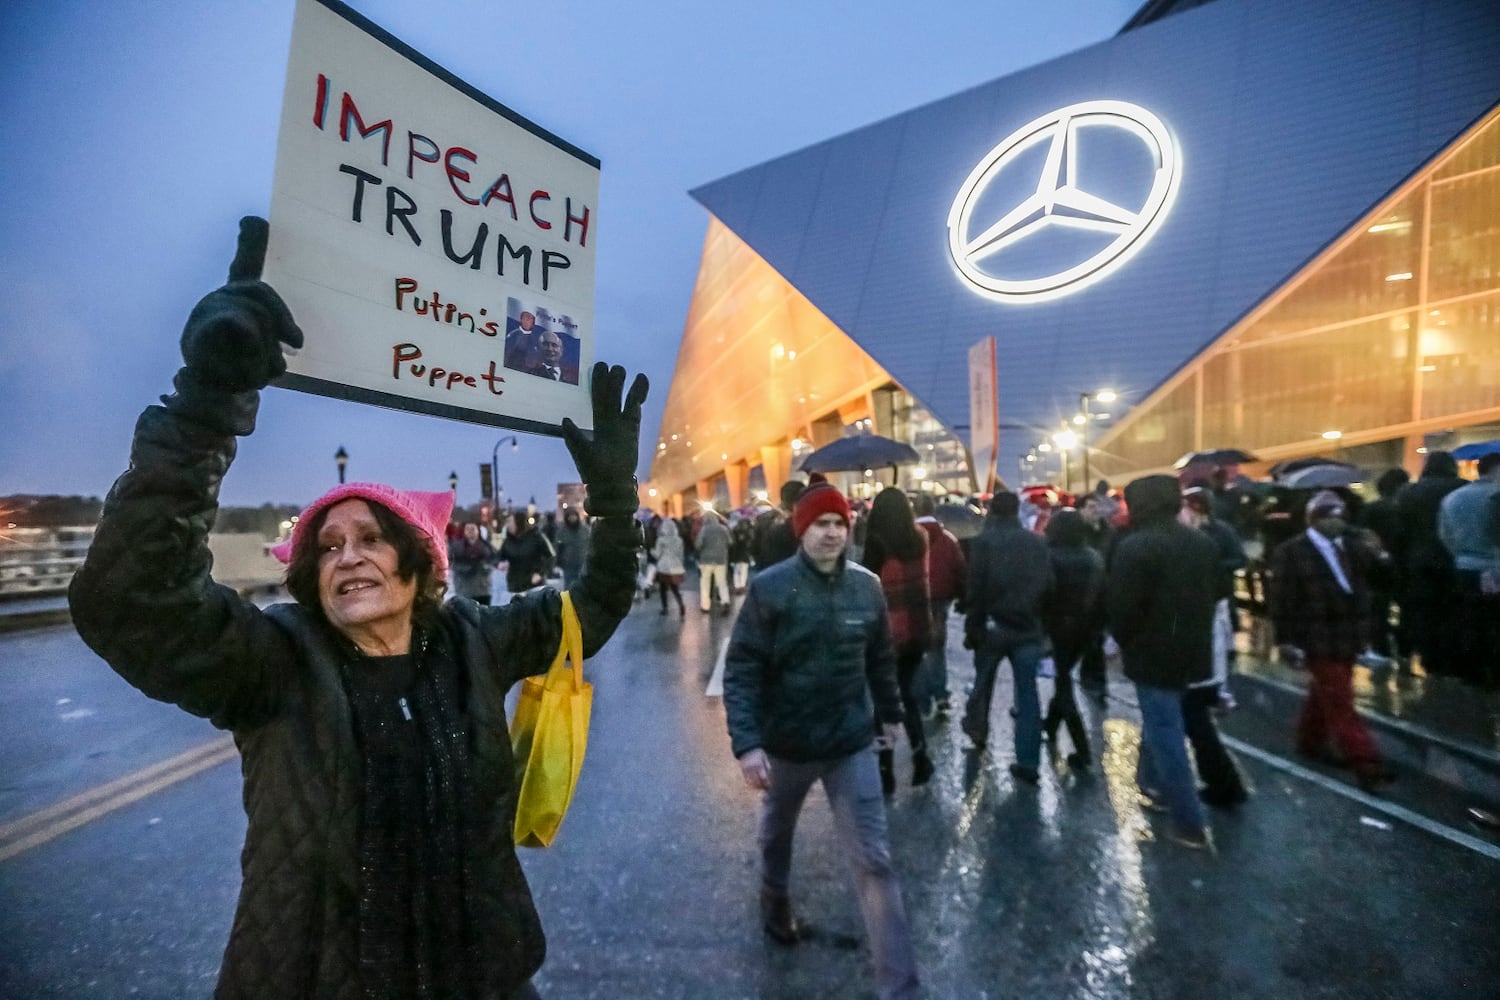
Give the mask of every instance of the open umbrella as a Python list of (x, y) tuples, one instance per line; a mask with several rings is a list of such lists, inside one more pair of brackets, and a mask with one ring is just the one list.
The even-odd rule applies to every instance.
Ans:
[(977, 536), (982, 529), (986, 515), (973, 505), (967, 504), (939, 503), (935, 507), (933, 516), (949, 531), (957, 538), (961, 540)]
[(1268, 472), (1272, 478), (1278, 480), (1287, 475), (1305, 469), (1318, 466), (1342, 466), (1348, 468), (1354, 468), (1347, 463), (1340, 462), (1329, 458), (1318, 456), (1312, 456), (1275, 463)]
[(862, 434), (838, 439), (805, 455), (799, 465), (803, 472), (827, 472), (860, 471), (888, 466), (895, 467), (902, 464), (916, 464), (920, 458), (912, 446), (880, 435)]
[(1476, 460), (1489, 453), (1500, 452), (1500, 439), (1473, 443), (1454, 448), (1451, 453), (1455, 459), (1465, 461)]
[(1257, 457), (1247, 451), (1236, 448), (1221, 448), (1186, 453), (1174, 463), (1173, 468), (1178, 471), (1192, 464), (1210, 464), (1215, 466), (1244, 464), (1258, 461)]
[(1276, 481), (1282, 486), (1294, 489), (1312, 489), (1342, 487), (1348, 487), (1365, 481), (1366, 473), (1359, 468), (1342, 464), (1325, 464), (1306, 467), (1283, 475)]

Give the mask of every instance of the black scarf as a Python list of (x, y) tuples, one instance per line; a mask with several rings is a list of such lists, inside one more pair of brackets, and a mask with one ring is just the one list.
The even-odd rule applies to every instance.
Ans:
[(362, 994), (371, 1000), (401, 997), (440, 998), (472, 996), (471, 972), (478, 968), (466, 913), (466, 890), (470, 879), (463, 837), (472, 811), (467, 732), (456, 665), (450, 651), (418, 628), (408, 656), (376, 658), (357, 656), (344, 664), (343, 679), (353, 712), (355, 735), (364, 766), (359, 844), (358, 954)]

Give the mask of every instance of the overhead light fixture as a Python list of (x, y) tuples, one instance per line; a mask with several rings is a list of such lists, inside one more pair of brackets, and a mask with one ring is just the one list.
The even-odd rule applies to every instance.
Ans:
[(1412, 272), (1400, 272), (1387, 275), (1384, 280), (1387, 282), (1394, 282), (1399, 281), (1410, 280), (1414, 277)]
[(1101, 402), (1108, 403), (1115, 401), (1118, 397), (1116, 392), (1111, 389), (1101, 389), (1094, 394), (1093, 398)]
[(1056, 446), (1062, 450), (1067, 451), (1072, 449), (1076, 446), (1078, 439), (1076, 434), (1069, 430), (1063, 430), (1053, 435), (1052, 439)]
[(1342, 431), (1336, 430), (1330, 430), (1322, 433), (1321, 437), (1326, 440), (1338, 440), (1342, 438)]
[(1075, 425), (1083, 425), (1088, 421), (1084, 414), (1080, 413), (1074, 415), (1071, 422)]
[(1052, 445), (1047, 442), (1043, 442), (1037, 445), (1037, 451), (1043, 453), (1048, 453), (1052, 451)]
[(1394, 220), (1375, 224), (1367, 228), (1367, 233), (1377, 233), (1409, 230), (1411, 226), (1411, 220)]

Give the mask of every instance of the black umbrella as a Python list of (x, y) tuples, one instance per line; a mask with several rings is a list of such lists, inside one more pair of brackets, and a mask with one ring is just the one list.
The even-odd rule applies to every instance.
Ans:
[(1237, 448), (1223, 448), (1189, 452), (1178, 459), (1172, 468), (1179, 470), (1193, 464), (1210, 464), (1215, 466), (1244, 464), (1258, 461), (1257, 456)]
[(799, 467), (803, 472), (825, 472), (858, 471), (887, 466), (894, 467), (903, 464), (916, 464), (920, 457), (912, 446), (883, 436), (872, 434), (863, 434), (839, 439), (804, 456)]
[(1291, 473), (1318, 466), (1342, 466), (1348, 468), (1354, 468), (1348, 464), (1324, 457), (1313, 456), (1276, 463), (1270, 468), (1270, 474), (1273, 479), (1279, 479)]
[(933, 516), (949, 531), (960, 540), (977, 536), (983, 528), (985, 514), (974, 506), (967, 504), (940, 503), (935, 506)]
[(1343, 487), (1349, 487), (1365, 481), (1366, 473), (1361, 469), (1343, 464), (1320, 464), (1306, 467), (1283, 474), (1278, 480), (1279, 484), (1287, 488), (1300, 489), (1313, 489)]

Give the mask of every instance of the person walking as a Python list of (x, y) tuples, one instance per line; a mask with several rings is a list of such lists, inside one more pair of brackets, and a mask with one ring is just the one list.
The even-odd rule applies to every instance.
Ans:
[(1435, 675), (1460, 676), (1464, 670), (1456, 655), (1457, 580), (1453, 558), (1438, 536), (1439, 514), (1444, 497), (1464, 486), (1455, 458), (1446, 451), (1429, 452), (1418, 480), (1403, 487), (1396, 497), (1400, 523), (1399, 577), (1403, 585), (1400, 604), (1403, 615), (1409, 619), (1408, 634), (1415, 652), (1419, 653), (1424, 671)]
[(791, 512), (806, 487), (799, 480), (789, 480), (781, 485), (779, 493), (780, 506), (764, 512), (757, 516), (754, 523), (753, 556), (756, 572), (763, 570), (794, 555), (798, 549), (798, 541), (792, 527)]
[(1477, 462), (1478, 479), (1448, 494), (1440, 503), (1439, 536), (1455, 562), (1458, 603), (1455, 616), (1455, 654), (1461, 665), (1461, 676), (1467, 681), (1486, 690), (1493, 690), (1500, 675), (1497, 671), (1500, 658), (1500, 537), (1495, 534), (1490, 522), (1500, 494), (1500, 451), (1482, 455)]
[(668, 614), (668, 593), (674, 597), (681, 617), (685, 615), (685, 607), (680, 587), (685, 571), (683, 539), (679, 535), (677, 522), (669, 517), (664, 517), (658, 528), (657, 538), (652, 551), (656, 567), (655, 581), (660, 596), (662, 617)]
[(731, 516), (729, 527), (730, 536), (729, 555), (731, 574), (731, 593), (736, 595), (744, 593), (748, 583), (750, 571), (754, 536), (753, 522), (743, 514), (736, 513)]
[(449, 559), (452, 566), (455, 590), (459, 595), (473, 600), (482, 605), (489, 605), (491, 601), (491, 577), (498, 560), (496, 552), (481, 535), (479, 526), (472, 522), (465, 522), (462, 527), (460, 537), (448, 543)]
[(970, 542), (964, 646), (974, 651), (975, 677), (961, 726), (976, 750), (983, 750), (988, 739), (991, 703), (999, 662), (1010, 661), (1014, 683), (1014, 760), (1009, 769), (1013, 777), (1033, 785), (1039, 781), (1041, 722), (1036, 680), (1038, 667), (1044, 655), (1045, 633), (1041, 610), (1054, 584), (1051, 563), (1045, 542), (1020, 524), (1020, 497), (1009, 491), (994, 494), (984, 529)]
[[(1396, 624), (1392, 623), (1392, 608), (1398, 606), (1402, 588), (1399, 565), (1393, 562), (1389, 581), (1372, 582), (1372, 634), (1370, 648), (1379, 666), (1402, 665), (1403, 670), (1407, 668), (1411, 651), (1405, 611), (1399, 615)], [(1395, 467), (1385, 471), (1376, 480), (1377, 499), (1364, 507), (1359, 513), (1359, 526), (1375, 533), (1385, 551), (1394, 555), (1402, 551), (1401, 518), (1397, 499), (1401, 490), (1411, 479), (1403, 468)]]
[(961, 545), (955, 535), (944, 527), (935, 516), (936, 504), (931, 494), (923, 493), (914, 498), (913, 505), (917, 525), (927, 534), (929, 591), (932, 627), (928, 647), (919, 670), (916, 688), (923, 719), (948, 718), (951, 697), (946, 660), (949, 614), (954, 602), (963, 598), (966, 583), (967, 565)]
[(780, 945), (795, 945), (801, 938), (789, 890), (794, 830), (803, 803), (813, 784), (821, 783), (830, 805), (840, 845), (853, 864), (857, 893), (874, 963), (878, 994), (884, 1000), (903, 1000), (920, 996), (919, 976), (899, 881), (891, 863), (886, 817), (872, 738), (878, 720), (887, 741), (896, 735), (903, 717), (892, 641), (879, 578), (845, 557), (850, 521), (850, 506), (837, 489), (825, 483), (809, 488), (793, 509), (792, 526), (800, 545), (794, 556), (761, 570), (754, 576), (734, 626), (725, 659), (724, 703), (732, 750), (747, 786), (761, 793), (759, 832), (761, 914), (765, 932)]
[[(286, 370), (281, 346), (301, 347), (304, 338), (280, 296), (259, 278), (269, 229), (263, 219), (245, 219), (228, 283), (199, 302), (181, 335), (184, 364), (170, 393), (137, 420), (128, 470), (114, 483), (86, 558), (68, 588), (72, 621), (83, 640), (131, 685), (232, 732), (241, 758), (246, 819), (239, 900), (214, 992), (217, 997), (537, 997), (529, 982), (545, 956), (545, 938), (512, 838), (517, 793), (504, 698), (517, 680), (548, 671), (564, 631), (562, 597), (549, 589), (495, 609), (458, 596), (442, 603), (448, 560), (445, 527), (454, 502), (450, 491), (420, 493), (367, 482), (339, 485), (308, 506), (276, 555), (286, 561), (290, 601), (261, 608), (212, 580), (208, 538), (220, 485), (241, 437), (253, 432), (262, 389)], [(645, 377), (625, 391), (625, 371), (599, 364), (592, 371), (593, 432), (587, 436), (565, 418), (563, 435), (598, 521), (589, 571), (572, 591), (586, 656), (601, 649), (629, 608), (636, 549), (634, 472)]]
[(553, 555), (549, 545), (526, 511), (518, 509), (507, 523), (506, 533), (499, 550), (499, 558), (505, 565), (507, 591), (511, 600), (543, 584)]
[(1348, 533), (1345, 503), (1336, 493), (1321, 490), (1306, 505), (1306, 531), (1282, 543), (1272, 555), (1268, 605), (1282, 657), (1307, 669), (1309, 691), (1297, 724), (1296, 748), (1300, 754), (1318, 760), (1328, 760), (1327, 743), (1331, 736), (1362, 789), (1374, 793), (1391, 778), (1377, 746), (1354, 708), (1352, 685), (1353, 662), (1368, 643), (1370, 631), (1369, 579), (1381, 573), (1389, 561), (1372, 532)]
[(1208, 490), (1196, 487), (1184, 491), (1179, 520), (1186, 526), (1204, 533), (1213, 541), (1218, 555), (1212, 635), (1212, 672), (1210, 678), (1190, 684), (1182, 696), (1184, 723), (1202, 785), (1199, 794), (1203, 803), (1220, 808), (1230, 808), (1245, 802), (1248, 797), (1242, 776), (1233, 758), (1224, 747), (1213, 714), (1228, 699), (1227, 681), (1233, 638), (1231, 615), (1236, 572), (1247, 564), (1247, 557), (1237, 533), (1216, 517), (1219, 507)]
[(562, 524), (557, 528), (555, 545), (557, 566), (562, 573), (565, 588), (569, 586), (583, 573), (590, 539), (590, 528), (576, 508), (570, 506), (564, 511)]
[(1041, 725), (1045, 740), (1054, 743), (1059, 726), (1065, 726), (1074, 750), (1066, 757), (1071, 768), (1084, 772), (1091, 767), (1090, 744), (1074, 691), (1074, 670), (1081, 664), (1085, 651), (1102, 636), (1104, 565), (1102, 557), (1089, 546), (1089, 525), (1078, 511), (1064, 508), (1052, 517), (1045, 532), (1054, 581), (1042, 613), (1046, 631), (1052, 646), (1055, 671), (1054, 692)]
[(703, 613), (711, 613), (713, 600), (716, 596), (724, 614), (729, 614), (731, 610), (728, 582), (728, 573), (730, 534), (723, 520), (714, 510), (704, 510), (702, 517), (702, 525), (699, 531), (697, 545), (699, 573), (700, 608)]
[[(1089, 546), (1098, 553), (1106, 566), (1118, 536), (1112, 520), (1117, 512), (1117, 503), (1108, 495), (1108, 482), (1101, 480), (1095, 490), (1081, 498), (1078, 509), (1088, 528), (1087, 541)], [(1080, 686), (1097, 699), (1103, 700), (1107, 693), (1107, 672), (1103, 629), (1083, 650), (1079, 671)]]
[(1170, 812), (1170, 839), (1189, 847), (1204, 848), (1211, 844), (1187, 750), (1182, 694), (1192, 684), (1212, 676), (1212, 631), (1219, 564), (1218, 550), (1206, 535), (1183, 525), (1177, 520), (1182, 501), (1178, 478), (1158, 474), (1135, 480), (1124, 489), (1131, 530), (1117, 542), (1105, 578), (1108, 626), (1120, 645), (1125, 676), (1135, 684), (1142, 725), (1136, 782), (1149, 808)]
[[(879, 577), (886, 603), (897, 663), (897, 677), (903, 705), (904, 722), (912, 757), (912, 785), (921, 786), (932, 777), (933, 765), (928, 754), (916, 688), (917, 672), (931, 641), (931, 614), (926, 533), (917, 527), (910, 503), (900, 489), (886, 488), (876, 495), (867, 519), (867, 535), (861, 563)], [(888, 795), (895, 791), (894, 748), (882, 748), (878, 758), (883, 791)]]

